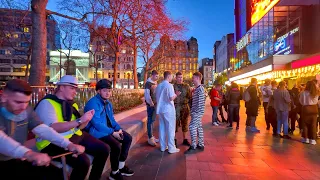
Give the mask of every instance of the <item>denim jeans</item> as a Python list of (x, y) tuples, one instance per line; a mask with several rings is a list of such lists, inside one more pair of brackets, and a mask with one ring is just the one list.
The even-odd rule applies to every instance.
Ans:
[(288, 120), (289, 112), (287, 111), (281, 111), (277, 110), (277, 133), (280, 134), (281, 132), (281, 128), (283, 124), (283, 129), (284, 135), (288, 135)]
[(148, 138), (152, 138), (153, 136), (153, 125), (156, 118), (156, 114), (154, 105), (153, 107), (147, 105), (147, 117), (148, 115), (147, 122), (147, 128)]
[(212, 114), (212, 123), (217, 122), (218, 122), (218, 116), (217, 118), (219, 106), (212, 106), (213, 113)]
[(237, 127), (239, 127), (239, 122), (240, 118), (239, 117), (239, 113), (240, 105), (236, 104), (229, 104), (228, 107), (228, 119), (231, 126), (232, 126), (233, 122), (237, 122)]

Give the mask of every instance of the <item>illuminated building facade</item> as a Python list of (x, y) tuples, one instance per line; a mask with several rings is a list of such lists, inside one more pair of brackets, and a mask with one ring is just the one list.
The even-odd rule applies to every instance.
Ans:
[[(11, 9), (0, 8), (0, 74), (0, 81), (4, 82), (9, 80), (13, 78), (24, 78), (26, 74), (28, 56), (31, 60), (31, 50), (32, 28), (31, 11)], [(46, 23), (47, 27), (47, 52), (60, 48), (60, 31), (55, 20), (52, 15), (48, 15)], [(47, 82), (49, 79), (49, 68), (46, 72), (46, 76)], [(49, 57), (47, 54), (47, 65), (49, 65)]]
[(191, 80), (193, 73), (198, 71), (198, 44), (196, 38), (192, 37), (187, 41), (177, 40), (172, 40), (167, 36), (163, 36), (160, 41), (160, 43), (154, 52), (152, 58), (151, 56), (151, 61), (150, 66), (154, 69), (158, 71), (160, 76), (163, 76), (164, 71), (170, 71), (174, 74), (179, 71), (183, 74), (185, 80)]
[[(320, 26), (320, 1), (316, 0), (290, 1), (292, 0), (251, 0), (250, 12), (252, 17), (245, 19), (250, 21), (251, 26), (245, 34), (236, 42), (234, 54), (230, 61), (230, 66), (233, 72), (229, 75), (230, 81), (234, 81), (243, 84), (247, 84), (251, 77), (256, 77), (261, 81), (267, 78), (280, 80), (283, 76), (287, 81), (296, 79), (296, 74), (289, 72), (284, 76), (281, 75), (286, 71), (291, 69), (291, 63), (312, 56), (320, 51), (320, 34), (318, 33)], [(248, 23), (244, 23), (239, 26), (246, 26), (247, 28)], [(293, 78), (288, 77), (289, 74), (292, 74)], [(239, 16), (234, 19), (239, 19)]]

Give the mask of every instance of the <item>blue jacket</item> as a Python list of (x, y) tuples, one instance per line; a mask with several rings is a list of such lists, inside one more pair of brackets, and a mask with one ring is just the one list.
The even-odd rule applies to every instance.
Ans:
[[(92, 119), (87, 126), (86, 129), (90, 134), (96, 138), (101, 138), (105, 136), (111, 135), (114, 131), (117, 131), (121, 129), (121, 128), (114, 118), (113, 109), (111, 102), (107, 100), (108, 101), (104, 101), (98, 93), (97, 95), (90, 99), (87, 103), (84, 108), (84, 112), (90, 111), (90, 110), (94, 109), (95, 113)], [(106, 119), (107, 115), (111, 122), (112, 128), (108, 127)]]

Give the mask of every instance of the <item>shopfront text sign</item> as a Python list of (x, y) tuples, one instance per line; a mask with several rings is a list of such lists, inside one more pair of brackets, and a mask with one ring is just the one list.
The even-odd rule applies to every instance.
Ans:
[(236, 45), (237, 51), (240, 51), (241, 50), (249, 44), (251, 43), (251, 33), (249, 33), (251, 32), (247, 33), (244, 37), (239, 40), (241, 41), (238, 41)]

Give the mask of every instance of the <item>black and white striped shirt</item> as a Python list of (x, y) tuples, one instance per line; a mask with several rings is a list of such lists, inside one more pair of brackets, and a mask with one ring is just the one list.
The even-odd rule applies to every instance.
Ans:
[(192, 101), (191, 114), (204, 114), (205, 108), (205, 99), (206, 99), (204, 87), (201, 85), (199, 85), (195, 90), (192, 97)]

